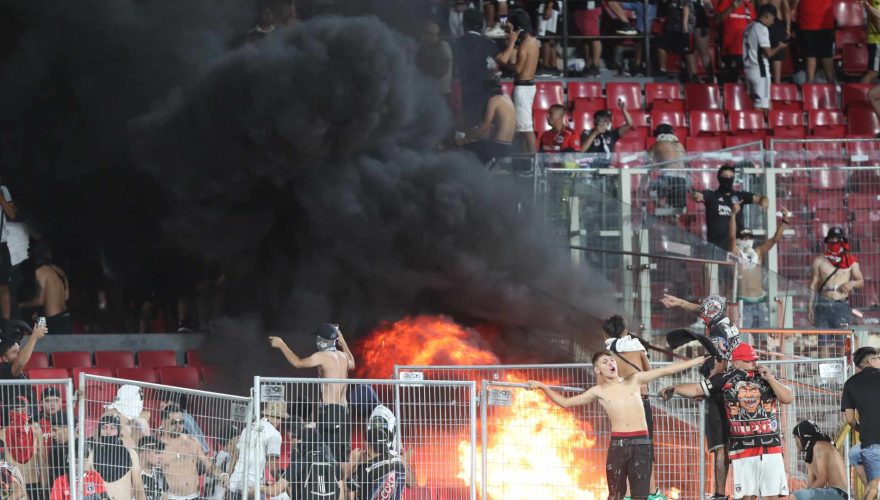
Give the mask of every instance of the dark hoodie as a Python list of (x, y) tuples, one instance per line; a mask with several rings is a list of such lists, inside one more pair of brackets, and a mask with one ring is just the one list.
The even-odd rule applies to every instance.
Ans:
[[(108, 484), (117, 481), (130, 471), (132, 464), (128, 449), (123, 445), (120, 434), (121, 426), (119, 418), (114, 415), (104, 415), (99, 421), (98, 436), (94, 443), (95, 456), (94, 461), (95, 468)], [(102, 425), (110, 423), (116, 426), (117, 432), (116, 436), (102, 436), (100, 432)]]

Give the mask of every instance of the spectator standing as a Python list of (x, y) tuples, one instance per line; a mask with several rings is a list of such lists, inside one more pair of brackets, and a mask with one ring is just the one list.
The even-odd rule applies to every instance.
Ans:
[(26, 378), (23, 373), (24, 366), (27, 364), (32, 354), (37, 341), (43, 338), (47, 332), (47, 328), (36, 323), (23, 348), (19, 346), (19, 343), (15, 339), (5, 338), (0, 339), (0, 380), (21, 379)]
[(834, 82), (833, 54), (835, 37), (834, 32), (835, 24), (831, 0), (793, 0), (792, 10), (796, 11), (799, 30), (797, 38), (806, 63), (806, 83), (813, 82), (815, 78), (817, 66), (817, 60), (821, 60), (822, 67), (826, 77), (826, 82)]
[(655, 209), (653, 215), (660, 216), (677, 216), (669, 222), (674, 225), (679, 224), (677, 215), (683, 212), (687, 205), (687, 198), (692, 186), (692, 179), (685, 170), (685, 161), (676, 161), (686, 157), (686, 151), (676, 135), (673, 127), (668, 124), (658, 124), (654, 131), (653, 135), (656, 141), (649, 151), (649, 157), (652, 163), (660, 165), (659, 174), (652, 178), (649, 184), (649, 194), (654, 203)]
[(7, 229), (6, 234), (10, 257), (11, 270), (9, 287), (10, 291), (10, 306), (11, 310), (10, 315), (10, 319), (21, 319), (19, 302), (21, 301), (20, 293), (25, 282), (25, 273), (27, 269), (32, 269), (28, 260), (29, 240), (29, 235), (27, 226), (25, 223), (17, 221), (8, 221), (6, 225)]
[(459, 134), (456, 139), (456, 143), (475, 153), (485, 165), (497, 158), (508, 156), (511, 152), (513, 139), (516, 132), (516, 111), (512, 100), (503, 93), (500, 83), (496, 82), (493, 93), (487, 102), (483, 121), (476, 127), (464, 133), (463, 137)]
[(739, 79), (742, 68), (743, 58), (743, 43), (744, 33), (749, 23), (755, 20), (755, 8), (751, 0), (721, 0), (716, 6), (716, 22), (720, 23), (722, 34), (721, 56), (725, 68), (723, 80), (728, 83), (736, 83)]
[[(822, 328), (848, 328), (852, 323), (852, 316), (849, 298), (852, 290), (864, 287), (864, 279), (857, 258), (851, 254), (848, 241), (841, 227), (831, 227), (824, 240), (826, 249), (823, 255), (815, 257), (811, 265), (811, 276), (809, 286), (811, 292), (808, 302), (808, 320), (816, 326)], [(843, 336), (819, 335), (819, 352), (821, 357), (827, 357), (831, 354), (829, 349), (831, 345), (843, 346)]]
[(468, 129), (477, 126), (483, 118), (486, 104), (490, 96), (491, 89), (487, 83), (490, 76), (495, 73), (496, 64), (494, 59), (497, 53), (497, 46), (492, 40), (482, 35), (483, 17), (480, 11), (473, 9), (469, 9), (463, 12), (463, 24), (465, 32), (460, 38), (455, 41), (453, 48), (453, 60), (455, 71), (459, 78), (461, 90), (462, 118), (461, 129)]
[(580, 146), (576, 132), (566, 125), (566, 111), (564, 106), (557, 104), (550, 106), (547, 117), (547, 123), (551, 128), (541, 134), (539, 141), (539, 151), (544, 153), (553, 152), (573, 152), (579, 150)]
[[(279, 430), (284, 419), (289, 418), (284, 402), (269, 402), (264, 405), (262, 413), (263, 418), (252, 427), (244, 430), (237, 443), (237, 451), (233, 460), (232, 475), (228, 478), (229, 482), (228, 487), (232, 499), (241, 499), (245, 485), (261, 484), (266, 470), (273, 477), (277, 474), (281, 451), (282, 437)], [(247, 470), (245, 470), (245, 454), (247, 454)], [(226, 478), (225, 474), (220, 474), (221, 479)]]
[(754, 107), (763, 111), (765, 119), (769, 118), (770, 98), (771, 73), (770, 60), (783, 51), (788, 46), (786, 42), (778, 42), (775, 47), (771, 47), (770, 28), (776, 25), (777, 10), (774, 5), (767, 3), (759, 8), (757, 20), (749, 24), (744, 33), (742, 45), (744, 76), (751, 99), (752, 97)]
[(852, 428), (860, 433), (861, 445), (861, 456), (868, 484), (864, 498), (869, 499), (876, 498), (880, 481), (880, 400), (877, 396), (877, 389), (880, 385), (880, 355), (875, 348), (864, 347), (857, 350), (853, 355), (853, 363), (860, 370), (845, 382), (842, 395), (841, 406), (846, 421)]
[[(774, 24), (769, 26), (769, 39), (771, 48), (777, 48), (783, 41), (790, 45), (792, 15), (790, 5), (788, 0), (758, 0), (757, 5), (759, 9), (764, 5), (772, 5), (776, 8), (777, 14)], [(781, 83), (782, 63), (786, 57), (784, 48), (768, 58), (771, 64), (773, 83)]]
[(452, 49), (446, 41), (440, 39), (440, 33), (439, 26), (433, 22), (427, 22), (415, 59), (417, 67), (425, 74), (438, 82), (441, 93), (448, 99), (451, 91), (452, 61)]
[(65, 271), (59, 266), (53, 263), (53, 257), (51, 249), (46, 243), (42, 242), (34, 247), (33, 252), (34, 263), (36, 267), (35, 273), (37, 285), (37, 291), (36, 296), (29, 300), (20, 304), (20, 307), (25, 308), (39, 307), (46, 318), (47, 328), (54, 334), (71, 334), (73, 329), (72, 319), (67, 308), (67, 302), (70, 297), (69, 283)]
[(469, 8), (468, 3), (464, 0), (454, 0), (450, 9), (448, 17), (448, 25), (449, 33), (452, 38), (456, 39), (464, 35), (465, 32), (463, 16), (464, 18), (464, 12)]
[[(724, 165), (718, 169), (717, 178), (719, 185), (716, 190), (705, 190), (692, 192), (692, 197), (694, 201), (705, 204), (707, 235), (707, 241), (727, 251), (731, 247), (730, 228), (730, 219), (733, 215), (732, 207), (734, 203), (749, 204), (756, 204), (766, 209), (769, 203), (768, 199), (764, 196), (734, 189), (735, 167), (731, 165)], [(743, 216), (741, 210), (736, 216), (737, 232), (744, 227)]]
[(0, 184), (0, 313), (3, 319), (9, 319), (11, 314), (10, 279), (12, 268), (11, 258), (8, 243), (8, 232), (7, 223), (16, 219), (16, 208), (12, 201), (12, 197), (6, 185)]
[[(538, 5), (537, 13), (538, 25), (538, 36), (542, 38), (546, 36), (555, 36), (557, 32), (561, 8), (561, 2), (558, 0), (547, 1)], [(557, 50), (555, 41), (551, 38), (546, 38), (541, 41), (542, 55), (541, 60), (543, 64), (543, 71), (550, 74), (557, 74), (558, 66)]]
[(536, 89), (534, 80), (540, 55), (540, 44), (534, 34), (529, 16), (524, 10), (518, 9), (512, 13), (506, 26), (507, 34), (507, 44), (505, 49), (496, 56), (496, 60), (501, 67), (515, 72), (513, 99), (516, 111), (516, 130), (523, 144), (525, 152), (533, 154), (536, 150), (536, 139), (532, 112)]
[(695, 59), (692, 50), (691, 38), (695, 28), (697, 20), (694, 10), (694, 0), (668, 0), (667, 5), (667, 19), (661, 36), (658, 42), (658, 61), (661, 76), (665, 76), (667, 52), (672, 52), (685, 58), (688, 80), (696, 80)]
[(206, 456), (196, 439), (184, 432), (184, 418), (179, 408), (175, 405), (168, 405), (161, 412), (161, 419), (162, 423), (158, 431), (158, 437), (164, 446), (162, 465), (168, 485), (168, 495), (171, 500), (190, 500), (198, 497), (200, 492), (199, 469), (204, 470), (209, 476), (217, 476), (212, 463)]
[(486, 18), (486, 35), (490, 37), (504, 37), (504, 30), (501, 21), (501, 17), (507, 17), (508, 13), (508, 0), (486, 0), (482, 2)]
[(167, 500), (168, 484), (164, 473), (162, 469), (162, 460), (164, 448), (162, 441), (151, 436), (145, 436), (138, 441), (139, 458), (141, 465), (141, 474), (146, 500)]
[(585, 61), (584, 76), (593, 77), (599, 77), (602, 52), (602, 43), (599, 37), (601, 33), (601, 21), (603, 12), (600, 0), (573, 0), (568, 2), (568, 9), (574, 20), (577, 32), (584, 37), (589, 37), (584, 42), (583, 48)]
[(345, 483), (345, 489), (352, 494), (351, 498), (358, 500), (370, 500), (379, 498), (391, 500), (401, 500), (405, 486), (415, 486), (414, 478), (407, 462), (407, 457), (392, 452), (394, 428), (396, 418), (390, 410), (382, 405), (378, 405), (373, 411), (368, 422), (365, 435), (366, 450), (355, 450), (352, 459), (354, 467), (349, 479)]
[(802, 420), (793, 430), (797, 449), (805, 454), (804, 460), (808, 470), (808, 481), (806, 489), (794, 491), (795, 500), (837, 500), (848, 498), (846, 470), (843, 457), (833, 445), (829, 436), (821, 432), (817, 425), (809, 420)]
[(192, 437), (198, 442), (204, 453), (209, 453), (210, 448), (205, 437), (204, 432), (196, 420), (188, 411), (188, 395), (181, 393), (163, 392), (162, 398), (159, 404), (159, 408), (160, 412), (169, 407), (176, 407), (179, 411), (183, 419), (183, 429), (184, 433)]
[(877, 29), (880, 24), (880, 0), (863, 0), (867, 15), (867, 29), (868, 59), (868, 70), (862, 79), (862, 83), (873, 83), (880, 74), (880, 30)]

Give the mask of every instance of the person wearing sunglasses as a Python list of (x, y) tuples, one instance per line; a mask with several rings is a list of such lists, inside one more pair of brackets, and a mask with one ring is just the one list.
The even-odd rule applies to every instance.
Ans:
[(184, 417), (179, 407), (175, 405), (167, 405), (161, 412), (161, 425), (159, 429), (159, 438), (164, 446), (164, 450), (162, 458), (162, 466), (168, 485), (167, 500), (191, 500), (200, 496), (198, 463), (201, 465), (206, 474), (216, 478), (213, 464), (207, 457), (196, 439), (184, 432)]

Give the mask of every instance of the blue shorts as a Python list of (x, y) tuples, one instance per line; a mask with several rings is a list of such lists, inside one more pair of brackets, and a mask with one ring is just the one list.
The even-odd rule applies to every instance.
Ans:
[(862, 444), (858, 443), (852, 446), (851, 446), (848, 452), (848, 456), (849, 460), (851, 466), (858, 465), (862, 465), (861, 450), (861, 445)]
[(880, 444), (873, 444), (866, 447), (862, 445), (861, 454), (862, 464), (864, 467), (867, 479), (869, 482), (880, 477)]
[[(851, 308), (848, 301), (837, 301), (831, 300), (823, 296), (819, 296), (814, 305), (814, 312), (815, 326), (819, 328), (842, 329), (848, 329), (852, 324), (852, 317)], [(843, 346), (845, 336), (841, 335), (819, 335), (818, 341), (820, 346), (829, 345)]]

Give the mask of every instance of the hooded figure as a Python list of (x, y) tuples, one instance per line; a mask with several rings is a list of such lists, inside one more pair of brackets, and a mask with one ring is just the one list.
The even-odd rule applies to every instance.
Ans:
[[(115, 415), (105, 415), (99, 419), (98, 436), (94, 444), (95, 455), (94, 462), (95, 469), (107, 483), (112, 483), (120, 479), (130, 471), (132, 466), (131, 456), (128, 450), (123, 444), (121, 436), (121, 424), (119, 418)], [(115, 432), (107, 432), (104, 426), (115, 426)]]
[(813, 453), (816, 442), (822, 441), (831, 442), (831, 438), (827, 435), (821, 432), (816, 424), (809, 420), (803, 420), (794, 428), (792, 432), (795, 437), (799, 439), (802, 449), (805, 453), (805, 462), (809, 464), (813, 462)]
[(324, 323), (319, 325), (313, 333), (315, 335), (317, 348), (321, 351), (336, 351), (336, 345), (339, 331), (337, 325), (328, 323)]

